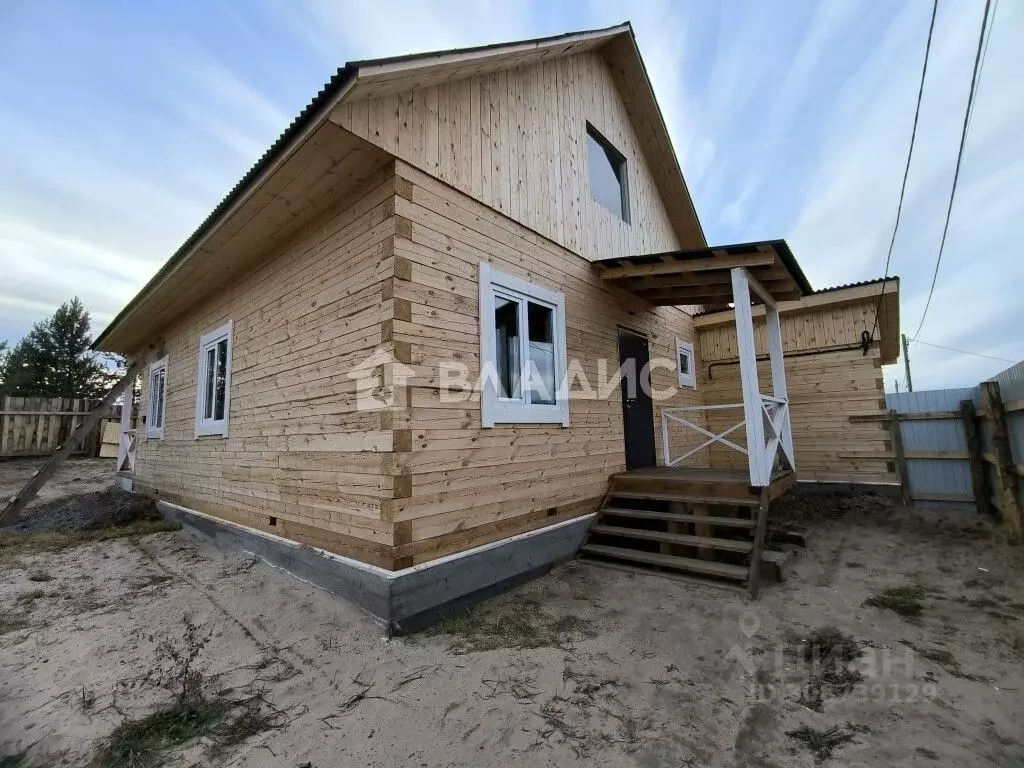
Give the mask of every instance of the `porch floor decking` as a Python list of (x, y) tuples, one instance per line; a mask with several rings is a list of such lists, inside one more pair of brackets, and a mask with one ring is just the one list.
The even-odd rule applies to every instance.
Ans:
[[(658, 466), (627, 470), (615, 474), (611, 477), (631, 481), (650, 481), (654, 483), (661, 481), (671, 484), (681, 484), (718, 485), (734, 489), (743, 487), (751, 494), (760, 490), (750, 485), (749, 474), (746, 469), (673, 467)], [(769, 501), (779, 497), (792, 487), (796, 481), (795, 471), (787, 470), (780, 470), (773, 473), (770, 484), (766, 488)]]

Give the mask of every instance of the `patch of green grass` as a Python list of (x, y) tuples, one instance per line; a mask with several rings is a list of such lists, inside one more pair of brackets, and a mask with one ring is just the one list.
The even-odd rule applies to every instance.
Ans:
[(205, 751), (211, 760), (218, 761), (251, 737), (282, 726), (282, 713), (267, 708), (262, 695), (255, 695), (241, 702), (218, 696), (207, 697), (197, 691), (187, 696), (179, 697), (169, 706), (137, 719), (124, 721), (108, 736), (90, 764), (91, 768), (150, 768), (163, 765), (168, 754), (174, 749), (205, 739), (209, 741)]
[(889, 587), (865, 600), (863, 604), (865, 606), (891, 610), (905, 620), (915, 620), (922, 614), (924, 607), (923, 600), (928, 596), (928, 589), (919, 585), (905, 585), (897, 587)]
[(505, 608), (501, 613), (481, 607), (456, 616), (424, 630), (424, 636), (445, 636), (451, 638), (450, 650), (458, 654), (509, 648), (533, 649), (544, 647), (559, 647), (567, 643), (597, 637), (597, 632), (594, 623), (573, 615), (552, 616), (533, 604), (526, 611), (521, 605)]
[(0, 533), (0, 565), (11, 565), (16, 563), (23, 557), (73, 548), (93, 543), (140, 536), (154, 533), (180, 530), (180, 525), (166, 522), (162, 520), (141, 520), (122, 526), (112, 526), (92, 531), (72, 533), (29, 533), (25, 534), (5, 532)]
[(139, 719), (125, 721), (116, 727), (97, 754), (92, 764), (96, 768), (145, 768), (162, 764), (165, 753), (172, 749), (210, 734), (226, 715), (231, 705), (222, 700), (191, 697), (177, 699), (172, 706), (159, 710)]
[(798, 647), (802, 661), (807, 664), (808, 682), (801, 688), (800, 701), (811, 709), (820, 711), (826, 696), (841, 696), (852, 691), (855, 685), (863, 680), (863, 673), (854, 665), (861, 657), (861, 648), (855, 639), (843, 633), (835, 626), (822, 626), (810, 632), (806, 638), (800, 638)]
[(218, 759), (227, 754), (250, 738), (259, 734), (282, 726), (282, 718), (280, 712), (265, 710), (262, 697), (254, 696), (243, 703), (233, 717), (216, 730), (215, 739), (208, 750), (211, 759)]
[(812, 753), (818, 762), (822, 762), (830, 757), (834, 749), (842, 744), (853, 740), (854, 733), (842, 730), (837, 726), (822, 730), (805, 725), (785, 733), (789, 736), (802, 743)]

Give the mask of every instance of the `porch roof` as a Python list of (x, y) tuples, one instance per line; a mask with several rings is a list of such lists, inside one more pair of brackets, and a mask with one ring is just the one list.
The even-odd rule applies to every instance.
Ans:
[(719, 246), (698, 250), (680, 251), (615, 258), (593, 262), (601, 278), (656, 305), (692, 305), (725, 306), (732, 302), (731, 268), (743, 266), (776, 301), (793, 300), (814, 292), (785, 240), (767, 241)]

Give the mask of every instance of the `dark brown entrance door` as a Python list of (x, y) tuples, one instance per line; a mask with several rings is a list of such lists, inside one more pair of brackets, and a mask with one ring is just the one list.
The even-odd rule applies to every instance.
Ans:
[(620, 364), (624, 376), (621, 382), (626, 465), (627, 469), (633, 469), (654, 466), (656, 462), (653, 405), (650, 392), (649, 349), (647, 338), (623, 329), (618, 330), (618, 340)]

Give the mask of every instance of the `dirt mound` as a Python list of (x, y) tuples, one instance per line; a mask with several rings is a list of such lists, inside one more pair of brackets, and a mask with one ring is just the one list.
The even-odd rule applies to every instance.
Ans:
[(928, 509), (903, 506), (887, 496), (869, 492), (840, 491), (826, 492), (795, 488), (774, 502), (770, 519), (773, 526), (802, 530), (838, 522), (884, 528), (899, 532), (911, 532), (917, 535), (931, 535), (960, 537), (972, 539), (985, 539), (999, 536), (993, 522), (974, 512), (954, 509)]
[(778, 508), (772, 510), (773, 522), (777, 521), (801, 527), (842, 520), (849, 522), (891, 521), (902, 510), (892, 499), (878, 494), (868, 493), (834, 492), (815, 492), (795, 488), (780, 498), (777, 503)]
[(3, 526), (11, 531), (21, 533), (36, 533), (40, 532), (69, 533), (92, 531), (113, 526), (122, 526), (139, 520), (155, 520), (161, 517), (152, 498), (127, 492), (115, 487), (100, 491), (63, 497), (31, 507), (21, 512), (18, 519)]

